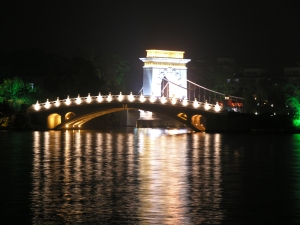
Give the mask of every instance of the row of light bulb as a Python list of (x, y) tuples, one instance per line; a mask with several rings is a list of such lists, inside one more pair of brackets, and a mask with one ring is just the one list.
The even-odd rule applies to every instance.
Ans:
[[(133, 97), (132, 92), (127, 97), (128, 101), (132, 102), (136, 99), (134, 95)], [(82, 99), (79, 94), (78, 96), (75, 100), (75, 103), (78, 105), (82, 103)], [(148, 100), (152, 103), (157, 102), (158, 98), (152, 95)], [(97, 97), (97, 101), (100, 103), (104, 100), (104, 96), (102, 96), (100, 92)], [(139, 101), (143, 103), (144, 102), (146, 101), (146, 98), (142, 93), (139, 97)], [(89, 93), (85, 100), (88, 104), (92, 102), (92, 98)], [(165, 104), (168, 100), (166, 97), (162, 96), (159, 101), (163, 104)], [(193, 104), (194, 108), (198, 108), (200, 105), (196, 98), (193, 102)], [(34, 109), (38, 111), (41, 107), (41, 104), (38, 103), (38, 100), (37, 102), (34, 106)], [(58, 97), (54, 104), (56, 107), (60, 107), (61, 102)], [(174, 105), (176, 104), (178, 99), (172, 96), (171, 100), (171, 104)], [(51, 105), (48, 99), (44, 105), (45, 108), (48, 109), (52, 106)], [(120, 101), (122, 101), (126, 95), (122, 95), (121, 91), (117, 98)], [(113, 98), (110, 92), (106, 99), (107, 102), (111, 102)], [(188, 105), (188, 101), (185, 97), (182, 101), (182, 106), (186, 106)], [(220, 107), (218, 103), (218, 101), (215, 106), (215, 111), (218, 112), (222, 109)], [(210, 109), (211, 106), (206, 102), (204, 104), (204, 109), (206, 110)], [(68, 97), (65, 101), (66, 106), (71, 104), (71, 102), (69, 96)]]

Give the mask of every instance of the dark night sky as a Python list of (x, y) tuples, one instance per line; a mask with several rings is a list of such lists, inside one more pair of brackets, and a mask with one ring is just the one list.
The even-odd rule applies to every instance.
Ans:
[(201, 57), (233, 57), (240, 59), (258, 60), (271, 62), (290, 61), (300, 60), (300, 21), (299, 17), (300, 1), (271, 1), (267, 0), (253, 1), (244, 0), (230, 1), (223, 0), (217, 1), (212, 0), (206, 1), (201, 0), (195, 1), (116, 1), (112, 0), (108, 1), (99, 0), (95, 1), (33, 1), (29, 0), (17, 1), (12, 0), (0, 2), (1, 47), (0, 51), (9, 51), (19, 49), (39, 47), (47, 52), (55, 52), (63, 54), (71, 54), (81, 50), (90, 50), (114, 52), (130, 60), (132, 68), (142, 66), (138, 58), (145, 57), (145, 49), (184, 50), (186, 58), (197, 59)]

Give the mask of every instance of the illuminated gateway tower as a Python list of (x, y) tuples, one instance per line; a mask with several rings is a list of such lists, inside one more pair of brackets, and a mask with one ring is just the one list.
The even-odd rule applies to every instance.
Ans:
[[(140, 60), (144, 62), (143, 71), (143, 95), (154, 96), (159, 97), (163, 96), (168, 97), (182, 98), (187, 97), (187, 69), (186, 65), (191, 59), (183, 59), (184, 51), (153, 50), (146, 50), (147, 54), (146, 58), (140, 58)], [(140, 111), (140, 119), (137, 120), (137, 127), (177, 127), (182, 126), (182, 124), (170, 118), (150, 112)]]
[(144, 62), (143, 73), (143, 94), (146, 95), (162, 96), (163, 95), (166, 97), (173, 97), (180, 98), (187, 97), (187, 92), (186, 88), (187, 84), (187, 69), (186, 65), (191, 59), (183, 59), (184, 52), (182, 51), (151, 50), (146, 50), (147, 52), (147, 58), (139, 58)]

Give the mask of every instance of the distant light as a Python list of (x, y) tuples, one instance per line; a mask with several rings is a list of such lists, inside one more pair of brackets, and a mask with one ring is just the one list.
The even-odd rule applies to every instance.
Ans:
[(99, 103), (102, 102), (103, 99), (100, 92), (99, 93), (99, 94), (97, 98), (97, 100)]
[(70, 105), (71, 102), (70, 101), (69, 94), (66, 100), (66, 105)]
[(220, 107), (218, 103), (219, 102), (216, 102), (215, 109), (216, 112), (219, 112), (220, 111)]
[(110, 102), (112, 101), (112, 97), (110, 92), (107, 98), (107, 101)]
[(90, 93), (89, 92), (87, 99), (86, 98), (87, 103), (90, 103), (91, 101)]
[(256, 113), (255, 111), (255, 115), (258, 115), (257, 111)]
[(118, 97), (118, 100), (121, 101), (123, 100), (123, 96), (121, 91)]
[(177, 100), (176, 99), (173, 95), (172, 102), (172, 104), (175, 105)]
[(58, 98), (57, 96), (57, 99), (55, 103), (55, 106), (58, 107), (60, 106), (59, 96)]
[(45, 108), (49, 109), (50, 108), (50, 104), (48, 98), (45, 105)]
[(152, 95), (150, 98), (150, 102), (152, 103), (156, 101), (156, 97)]
[(81, 104), (81, 99), (79, 93), (78, 96), (76, 100), (77, 105), (78, 104)]
[(210, 107), (208, 103), (207, 104), (207, 100), (204, 106), (205, 110), (208, 110)]
[(187, 106), (188, 103), (186, 98), (184, 96), (183, 103), (182, 101), (183, 106)]
[(39, 101), (37, 101), (34, 107), (37, 112), (40, 108), (40, 106), (38, 102)]
[(167, 99), (166, 101), (166, 97), (162, 96), (161, 99), (160, 99), (162, 104), (166, 103)]
[(131, 103), (134, 99), (134, 95), (133, 97), (132, 93), (131, 91), (129, 97), (128, 95), (128, 99)]
[(196, 98), (195, 99), (193, 105), (196, 109), (199, 105), (199, 104)]
[(139, 102), (144, 102), (145, 100), (145, 96), (144, 98), (143, 94), (141, 94), (139, 100), (141, 101)]

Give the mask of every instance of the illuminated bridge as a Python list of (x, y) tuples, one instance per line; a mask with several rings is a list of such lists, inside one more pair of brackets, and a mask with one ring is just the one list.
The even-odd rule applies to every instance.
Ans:
[[(52, 101), (47, 100), (46, 102), (33, 104), (27, 111), (34, 121), (43, 127), (50, 129), (73, 129), (84, 128), (84, 124), (93, 119), (103, 115), (120, 111), (132, 109), (136, 109), (158, 113), (169, 117), (179, 121), (195, 131), (199, 131), (212, 130), (218, 127), (226, 126), (226, 121), (228, 110), (223, 103), (217, 102), (217, 100), (225, 100), (225, 95), (217, 92), (210, 91), (202, 88), (197, 91), (193, 88), (192, 95), (198, 94), (200, 100), (204, 90), (208, 94), (205, 96), (212, 100), (199, 101), (195, 97), (193, 101), (183, 98), (167, 97), (163, 96), (159, 97), (155, 96), (133, 95), (131, 92), (130, 95), (124, 95), (120, 93), (117, 95), (106, 95), (90, 96), (82, 97), (78, 95), (76, 98), (69, 98), (61, 100), (57, 98), (56, 100)], [(230, 107), (234, 110), (239, 110), (238, 103)], [(234, 100), (236, 102), (242, 100), (236, 97)], [(232, 97), (230, 101), (232, 102)]]
[[(63, 100), (57, 99), (53, 101), (48, 100), (44, 103), (37, 103), (29, 108), (28, 112), (36, 123), (48, 129), (73, 129), (84, 128), (84, 124), (93, 119), (103, 115), (125, 110), (136, 109), (148, 112), (152, 112), (170, 117), (182, 123), (196, 131), (225, 130), (228, 123), (227, 115), (229, 110), (237, 111), (241, 111), (242, 103), (242, 98), (230, 96), (208, 89), (188, 80), (187, 79), (187, 69), (186, 65), (191, 59), (183, 59), (184, 51), (178, 51), (158, 50), (152, 49), (147, 51), (147, 58), (139, 58), (144, 62), (143, 71), (143, 87), (139, 95), (122, 95), (122, 93), (115, 95), (110, 94), (108, 95), (88, 96), (84, 97), (68, 98)], [(152, 118), (142, 118), (149, 122)]]

